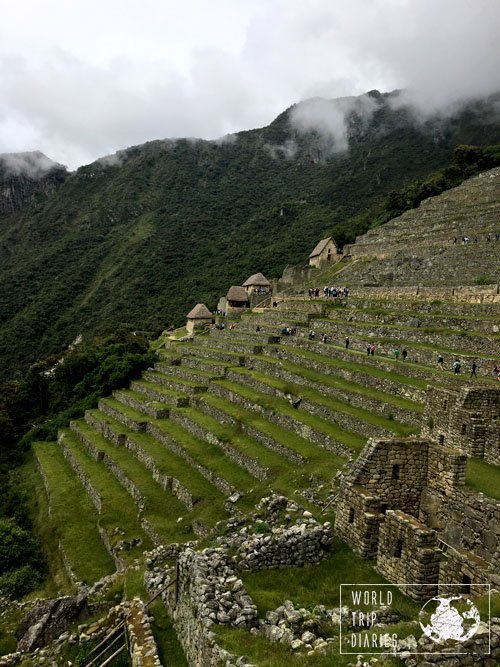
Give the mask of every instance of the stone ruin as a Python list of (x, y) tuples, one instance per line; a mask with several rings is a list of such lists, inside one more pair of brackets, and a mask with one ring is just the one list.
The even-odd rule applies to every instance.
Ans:
[[(446, 590), (446, 585), (459, 585), (461, 592), (485, 593), (478, 584), (500, 585), (500, 502), (465, 487), (467, 455), (482, 456), (489, 462), (498, 461), (498, 409), (500, 398), (500, 390), (467, 388), (459, 391), (429, 389), (426, 419), (428, 438), (413, 438), (382, 440), (371, 439), (360, 456), (341, 480), (334, 531), (362, 557), (375, 559), (378, 571), (390, 581), (401, 586), (406, 593), (415, 598), (425, 598)], [(405, 584), (414, 584), (410, 589)]]

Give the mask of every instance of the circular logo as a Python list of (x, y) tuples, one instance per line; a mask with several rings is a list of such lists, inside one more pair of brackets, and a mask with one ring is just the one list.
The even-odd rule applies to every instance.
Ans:
[(472, 637), (478, 630), (480, 623), (480, 615), (478, 610), (471, 600), (462, 596), (454, 596), (442, 597), (436, 596), (425, 603), (419, 614), (420, 625), (425, 635), (435, 642), (443, 642), (451, 639), (462, 643)]

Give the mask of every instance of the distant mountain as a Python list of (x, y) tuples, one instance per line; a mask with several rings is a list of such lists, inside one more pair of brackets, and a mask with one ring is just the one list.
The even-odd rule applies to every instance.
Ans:
[(0, 215), (4, 215), (14, 213), (30, 202), (34, 202), (37, 198), (51, 195), (66, 178), (68, 173), (65, 167), (51, 160), (40, 152), (24, 152), (26, 153), (0, 154)]
[(360, 97), (335, 100), (312, 99), (285, 110), (268, 127), (241, 132), (216, 142), (186, 139), (155, 141), (126, 150), (82, 168), (67, 177), (47, 198), (36, 197), (12, 215), (0, 217), (0, 365), (8, 375), (43, 356), (58, 351), (81, 333), (103, 333), (121, 326), (152, 331), (183, 322), (185, 314), (199, 301), (215, 308), (217, 297), (259, 270), (269, 277), (279, 275), (286, 264), (304, 261), (318, 239), (332, 232), (342, 241), (352, 240), (349, 219), (372, 204), (374, 200), (410, 180), (449, 164), (456, 144), (490, 144), (500, 141), (499, 96), (469, 103), (450, 117), (435, 116), (424, 121), (402, 104), (400, 94), (373, 91)]

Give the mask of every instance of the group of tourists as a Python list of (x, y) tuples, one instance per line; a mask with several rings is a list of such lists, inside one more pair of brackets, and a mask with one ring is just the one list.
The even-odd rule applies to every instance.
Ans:
[[(471, 242), (478, 243), (481, 237), (475, 235), (473, 238), (463, 235), (460, 240), (463, 245), (465, 245)], [(492, 241), (492, 235), (489, 233), (484, 236), (484, 240), (488, 242)], [(500, 241), (500, 232), (496, 232), (495, 237), (496, 241)], [(459, 241), (459, 239), (456, 235), (453, 240), (453, 244), (457, 244)]]
[[(349, 289), (346, 287), (331, 287), (325, 286), (322, 291), (324, 298), (332, 298), (347, 297), (349, 293)], [(314, 288), (308, 288), (308, 295), (310, 299), (315, 298), (319, 298), (321, 291), (319, 287)]]

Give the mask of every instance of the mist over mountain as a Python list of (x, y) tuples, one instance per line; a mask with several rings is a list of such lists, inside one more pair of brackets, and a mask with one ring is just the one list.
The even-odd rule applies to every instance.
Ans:
[(500, 141), (500, 95), (471, 101), (447, 114), (421, 117), (399, 92), (383, 94), (375, 90), (362, 96), (332, 100), (313, 98), (285, 110), (267, 127), (241, 132), (214, 142), (194, 139), (160, 140), (129, 148), (81, 168), (67, 177), (57, 170), (59, 187), (18, 199), (11, 215), (0, 216), (0, 360), (6, 376), (42, 357), (57, 352), (79, 334), (102, 333), (122, 327), (155, 332), (169, 325), (180, 325), (195, 302), (204, 302), (211, 308), (231, 284), (241, 284), (250, 274), (260, 271), (271, 277), (279, 275), (287, 263), (303, 262), (318, 239), (331, 232), (341, 241), (354, 240), (349, 220), (372, 204), (376, 199), (412, 179), (450, 163), (456, 144), (486, 145)]
[(68, 173), (65, 167), (53, 161), (39, 151), (20, 153), (0, 154), (0, 215), (13, 213), (38, 197), (51, 195), (66, 178)]

